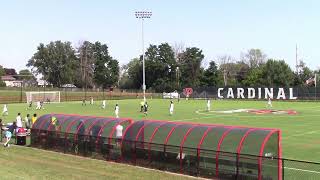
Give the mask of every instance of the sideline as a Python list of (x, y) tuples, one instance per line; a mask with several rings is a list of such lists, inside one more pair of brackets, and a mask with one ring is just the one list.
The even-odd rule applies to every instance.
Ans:
[[(205, 178), (191, 176), (183, 174), (176, 173), (154, 169), (138, 166), (123, 163), (119, 163), (112, 161), (107, 161), (103, 160), (95, 159), (88, 157), (78, 156), (70, 154), (62, 153), (63, 152), (58, 152), (47, 150), (30, 147), (25, 146), (13, 145), (15, 144), (11, 145), (11, 146), (19, 148), (30, 148), (34, 150), (36, 150), (43, 151), (43, 152), (56, 154), (83, 159), (94, 161), (98, 161), (110, 163), (110, 164), (121, 165), (130, 167), (139, 168), (144, 170), (160, 172), (160, 173), (164, 173), (172, 175), (186, 177), (194, 179), (209, 180)], [(315, 171), (303, 169), (296, 168), (284, 167), (284, 169), (286, 169), (298, 171), (307, 172), (311, 173), (320, 174), (320, 172), (319, 171)], [(3, 144), (4, 143), (0, 143), (2, 146)]]
[(293, 170), (307, 172), (311, 173), (320, 174), (320, 172), (319, 171), (315, 171), (302, 169), (294, 168), (285, 167), (283, 168)]
[[(282, 118), (287, 117), (285, 118), (291, 117), (295, 118), (312, 117), (320, 117), (320, 113), (319, 115), (314, 114), (312, 115), (303, 115), (299, 114), (295, 115), (290, 115), (278, 114), (280, 115), (274, 114), (258, 115), (240, 115), (235, 113), (223, 114), (212, 114), (216, 111), (202, 112), (201, 112), (198, 110), (194, 112), (197, 114), (202, 115), (204, 115), (218, 117), (231, 117), (235, 115), (237, 115), (234, 117), (251, 117), (268, 118), (273, 117)], [(213, 113), (210, 113), (211, 112)]]
[(306, 135), (318, 133), (319, 131), (318, 129), (317, 131), (313, 131), (302, 133), (289, 136), (284, 137), (281, 139), (287, 139), (293, 137), (298, 137)]
[[(48, 150), (41, 149), (32, 147), (22, 146), (11, 144), (9, 148), (11, 147), (20, 148), (30, 148), (34, 150), (36, 150), (43, 151), (43, 152), (56, 154), (63, 155), (76, 158), (84, 159), (93, 161), (97, 161), (109, 163), (115, 165), (126, 166), (130, 167), (137, 168), (150, 171), (155, 171), (160, 173), (164, 173), (177, 176), (186, 177), (194, 179), (205, 180), (210, 180), (208, 179), (199, 177), (191, 176), (183, 174), (175, 173), (167, 171), (163, 171), (155, 169), (148, 168), (144, 167), (138, 166), (122, 163), (118, 163), (113, 161), (109, 161), (97, 159), (95, 159), (88, 157), (78, 156), (70, 154), (59, 152), (52, 151)], [(3, 145), (3, 143), (0, 143), (0, 145)], [(0, 148), (4, 148), (2, 147), (0, 147)]]

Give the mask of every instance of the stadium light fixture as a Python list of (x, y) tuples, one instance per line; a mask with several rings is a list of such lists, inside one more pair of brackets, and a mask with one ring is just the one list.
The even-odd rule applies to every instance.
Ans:
[(144, 19), (150, 19), (152, 15), (152, 12), (150, 11), (137, 11), (136, 10), (135, 15), (137, 19), (141, 19), (142, 35), (141, 33), (142, 39), (142, 54), (143, 70), (143, 94), (144, 102), (146, 101), (145, 90), (146, 92), (145, 75), (145, 60), (144, 55), (145, 57), (144, 48)]

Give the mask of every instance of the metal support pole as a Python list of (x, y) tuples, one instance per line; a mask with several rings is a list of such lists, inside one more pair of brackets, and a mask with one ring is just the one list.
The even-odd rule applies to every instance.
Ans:
[(146, 89), (145, 78), (145, 55), (144, 50), (145, 52), (144, 47), (144, 25), (143, 27), (144, 23), (144, 19), (142, 18), (141, 22), (142, 30), (142, 53), (143, 69), (143, 94), (144, 102), (146, 102), (146, 98), (145, 93)]
[(142, 35), (141, 33), (142, 38), (141, 36), (142, 42), (142, 55), (143, 71), (143, 88), (142, 86), (143, 92), (143, 98), (145, 103), (146, 101), (146, 96), (145, 91), (146, 91), (145, 74), (145, 57), (144, 40), (144, 19), (146, 18), (150, 18), (152, 16), (152, 12), (148, 11), (139, 11), (135, 12), (135, 14), (136, 18), (141, 19), (141, 29), (142, 29), (141, 31)]

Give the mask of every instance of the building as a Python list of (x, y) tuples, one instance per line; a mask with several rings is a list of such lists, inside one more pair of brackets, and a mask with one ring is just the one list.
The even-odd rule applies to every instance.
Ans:
[(9, 87), (21, 87), (21, 86), (23, 82), (24, 81), (18, 80), (12, 76), (8, 75), (5, 76), (2, 76), (1, 79), (4, 83), (5, 81), (6, 86)]

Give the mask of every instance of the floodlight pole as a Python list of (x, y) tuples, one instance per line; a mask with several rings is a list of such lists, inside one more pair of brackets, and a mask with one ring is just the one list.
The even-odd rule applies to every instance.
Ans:
[(141, 19), (141, 30), (142, 28), (141, 32), (142, 46), (142, 55), (143, 71), (143, 88), (142, 86), (143, 92), (143, 97), (145, 103), (146, 101), (146, 97), (145, 93), (146, 89), (145, 76), (145, 57), (144, 40), (144, 19), (149, 18), (151, 18), (152, 14), (152, 12), (148, 11), (139, 11), (135, 12), (135, 14), (136, 18)]

